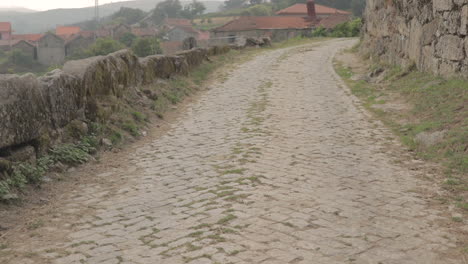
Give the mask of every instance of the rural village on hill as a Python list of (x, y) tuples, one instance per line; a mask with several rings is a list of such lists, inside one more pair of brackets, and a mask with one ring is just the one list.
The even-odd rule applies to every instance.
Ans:
[[(143, 18), (143, 14), (141, 10), (141, 20), (130, 23), (121, 22), (126, 20), (125, 15), (134, 16), (139, 11), (123, 8), (113, 16), (116, 18), (106, 25), (100, 26), (95, 30), (84, 30), (78, 26), (57, 26), (55, 30), (43, 33), (37, 32), (30, 34), (14, 34), (15, 30), (10, 22), (0, 22), (0, 49), (4, 52), (15, 50), (21, 51), (23, 55), (46, 66), (56, 66), (61, 65), (69, 58), (75, 58), (86, 50), (100, 39), (110, 39), (132, 45), (128, 41), (136, 38), (151, 39), (157, 39), (160, 43), (160, 49), (155, 49), (153, 53), (161, 52), (165, 54), (173, 54), (184, 49), (183, 41), (190, 38), (196, 39), (199, 47), (205, 47), (235, 43), (237, 37), (253, 37), (257, 38), (268, 37), (275, 41), (280, 41), (309, 34), (315, 28), (322, 27), (329, 30), (352, 19), (351, 12), (321, 5), (316, 5), (312, 0), (309, 5), (298, 3), (276, 12), (274, 16), (263, 16), (233, 17), (224, 25), (208, 30), (200, 30), (195, 27), (193, 19), (168, 17), (158, 21), (158, 16), (150, 15)], [(197, 14), (201, 14), (203, 7)]]
[(70, 0), (58, 7), (53, 0), (42, 0), (45, 11), (32, 10), (38, 3), (12, 8), (0, 2), (0, 264), (443, 264), (468, 264), (468, 0), (266, 0), (184, 1), (177, 0), (89, 1), (88, 7), (78, 8), (80, 1)]

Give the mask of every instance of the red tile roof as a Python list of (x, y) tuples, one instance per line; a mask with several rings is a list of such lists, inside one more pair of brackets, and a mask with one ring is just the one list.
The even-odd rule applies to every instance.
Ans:
[(166, 25), (175, 26), (192, 26), (191, 20), (185, 19), (167, 18), (165, 22)]
[(11, 32), (11, 23), (9, 22), (0, 22), (0, 32)]
[(310, 28), (318, 22), (313, 21), (306, 17), (285, 17), (277, 16), (275, 17), (242, 17), (232, 21), (228, 23), (223, 26), (214, 29), (215, 32), (228, 31), (241, 31), (261, 29), (303, 29)]
[(332, 29), (336, 27), (338, 25), (342, 23), (346, 22), (350, 20), (350, 17), (347, 15), (340, 14), (336, 14), (328, 17), (321, 20), (320, 21), (319, 25), (327, 29)]
[(140, 37), (150, 36), (154, 36), (159, 32), (156, 29), (152, 28), (132, 28), (131, 31), (133, 35)]
[(23, 40), (35, 42), (42, 38), (43, 34), (22, 34), (18, 35), (12, 35), (12, 39), (17, 40)]
[(20, 43), (20, 42), (24, 42), (29, 45), (31, 46), (35, 46), (33, 44), (27, 41), (23, 40), (0, 40), (0, 46), (14, 46)]
[(56, 29), (56, 34), (59, 35), (71, 35), (79, 33), (81, 30), (81, 28), (79, 27), (74, 27), (58, 26)]
[[(296, 4), (281, 10), (276, 13), (278, 15), (302, 15), (307, 16), (308, 12), (307, 11), (307, 5), (305, 4)], [(341, 14), (351, 15), (350, 14), (352, 13), (349, 12), (333, 8), (317, 4), (315, 4), (316, 14), (319, 15)]]
[(188, 26), (177, 25), (173, 27), (173, 29), (177, 28), (182, 30), (188, 33), (197, 34), (199, 34), (199, 31), (198, 31), (191, 26), (192, 25)]

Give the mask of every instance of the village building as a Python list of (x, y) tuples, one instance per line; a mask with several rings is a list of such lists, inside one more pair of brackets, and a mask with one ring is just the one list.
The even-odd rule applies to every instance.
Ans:
[(196, 30), (191, 26), (173, 26), (172, 28), (167, 31), (167, 36), (166, 34), (167, 41), (171, 42), (175, 42), (177, 41), (181, 42), (188, 38), (193, 38), (198, 39), (199, 34), (200, 32)]
[(38, 40), (37, 45), (37, 58), (39, 62), (44, 65), (58, 65), (62, 64), (65, 60), (65, 40), (56, 35), (51, 33), (48, 33)]
[(142, 38), (147, 38), (156, 37), (158, 33), (158, 30), (154, 28), (137, 28), (133, 27), (135, 28), (131, 28), (131, 33), (136, 36)]
[(68, 38), (81, 32), (81, 28), (79, 27), (60, 26), (56, 27), (56, 35), (61, 37), (64, 38)]
[(33, 43), (38, 43), (36, 42), (44, 36), (44, 34), (13, 34), (12, 37), (13, 40), (24, 40)]
[(329, 30), (339, 24), (350, 20), (350, 16), (346, 14), (335, 14), (320, 18), (317, 16), (316, 7), (317, 6), (313, 0), (309, 0), (306, 5), (306, 12), (304, 15), (300, 16), (246, 17), (241, 17), (213, 30), (214, 40), (227, 40), (227, 42), (234, 43), (238, 37), (253, 38), (259, 38), (268, 37), (273, 41), (281, 41), (300, 36), (306, 36), (311, 35), (313, 29), (321, 26)]
[(11, 23), (7, 22), (0, 22), (0, 40), (7, 40), (11, 39), (12, 32), (12, 28)]
[(11, 49), (13, 50), (16, 49), (20, 50), (25, 55), (34, 59), (37, 59), (37, 53), (35, 45), (27, 41), (21, 40), (20, 40), (13, 44)]
[(0, 50), (7, 52), (15, 49), (19, 50), (26, 55), (32, 58), (36, 59), (36, 49), (35, 45), (27, 41), (21, 40), (15, 40), (9, 39), (11, 40), (0, 40)]
[[(308, 15), (308, 8), (307, 4), (298, 3), (300, 4), (295, 4), (287, 8), (280, 10), (276, 12), (276, 15), (281, 16), (286, 16), (303, 17)], [(315, 4), (315, 11), (317, 18), (321, 19), (329, 17), (335, 15), (340, 15), (351, 16), (351, 13), (347, 11), (342, 10), (317, 4)]]
[(272, 39), (272, 41), (280, 41), (284, 40), (308, 33), (315, 26), (317, 22), (313, 19), (306, 17), (242, 17), (228, 23), (225, 25), (215, 29), (213, 31), (214, 38), (222, 39), (224, 38), (233, 43), (239, 37), (251, 37), (255, 38), (268, 37)]

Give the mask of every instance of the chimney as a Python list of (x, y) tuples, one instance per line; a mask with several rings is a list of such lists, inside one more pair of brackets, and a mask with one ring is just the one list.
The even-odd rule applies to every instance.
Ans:
[(308, 0), (307, 3), (307, 9), (308, 17), (313, 20), (315, 20), (317, 18), (316, 16), (315, 1), (313, 0)]

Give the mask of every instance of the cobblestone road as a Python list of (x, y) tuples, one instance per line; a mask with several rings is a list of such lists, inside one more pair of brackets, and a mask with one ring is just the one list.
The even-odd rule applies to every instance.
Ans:
[[(443, 252), (455, 246), (452, 236), (436, 222), (440, 212), (431, 208), (423, 198), (412, 190), (426, 184), (418, 179), (416, 173), (395, 162), (388, 145), (397, 144), (386, 129), (363, 112), (337, 78), (332, 68), (332, 58), (337, 50), (353, 45), (352, 41), (337, 40), (322, 44), (270, 51), (234, 69), (226, 80), (216, 83), (173, 124), (169, 132), (129, 156), (127, 165), (101, 173), (96, 177), (118, 177), (126, 179), (126, 184), (117, 189), (97, 184), (79, 187), (66, 198), (66, 206), (54, 220), (39, 228), (51, 234), (64, 233), (61, 239), (45, 236), (27, 243), (15, 245), (19, 256), (31, 255), (35, 258), (17, 257), (10, 263), (101, 263), (106, 264), (141, 263), (172, 264), (257, 263), (278, 264), (293, 263), (316, 264), (351, 263), (396, 264), (413, 263), (463, 263), (446, 257)], [(81, 216), (72, 219), (66, 215)]]

